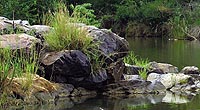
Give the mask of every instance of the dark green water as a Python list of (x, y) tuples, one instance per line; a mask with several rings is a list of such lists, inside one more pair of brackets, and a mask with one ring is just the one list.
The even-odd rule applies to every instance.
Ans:
[[(135, 95), (131, 97), (121, 98), (116, 98), (100, 97), (92, 98), (82, 101), (78, 101), (72, 102), (72, 100), (67, 100), (62, 102), (55, 105), (50, 105), (50, 104), (34, 106), (29, 106), (18, 108), (16, 109), (19, 110), (200, 110), (200, 95), (194, 96), (181, 96), (170, 93), (166, 93), (168, 94), (156, 95), (150, 95), (152, 94), (144, 95)], [(11, 108), (10, 109), (14, 110), (17, 108)]]
[(161, 62), (165, 63), (169, 63), (173, 65), (178, 67), (180, 71), (184, 66), (196, 66), (200, 68), (200, 41), (188, 41), (180, 40), (174, 41), (165, 39), (153, 38), (142, 39), (140, 38), (132, 39), (134, 38), (129, 38), (127, 39), (130, 45), (130, 50), (133, 50), (135, 54), (141, 57), (142, 58), (147, 58), (151, 61)]

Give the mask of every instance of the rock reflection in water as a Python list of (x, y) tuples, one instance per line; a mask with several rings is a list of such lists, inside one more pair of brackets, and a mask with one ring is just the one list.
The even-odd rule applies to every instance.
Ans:
[[(120, 96), (122, 97), (99, 97), (87, 99), (86, 97), (70, 99), (71, 98), (64, 99), (59, 101), (55, 104), (50, 104), (35, 106), (28, 106), (20, 108), (20, 109), (18, 107), (18, 110), (143, 110), (145, 109), (150, 110), (166, 110), (170, 109), (173, 110), (177, 110), (176, 105), (179, 104), (187, 103), (191, 101), (193, 97), (189, 96), (182, 96), (174, 94), (170, 92), (166, 92), (166, 93), (156, 95), (154, 94), (142, 94), (134, 95), (127, 97)], [(170, 104), (174, 103), (173, 106)], [(162, 108), (162, 107), (166, 107), (163, 109)], [(175, 106), (175, 109), (171, 109), (174, 108)], [(186, 110), (188, 109), (183, 109)]]

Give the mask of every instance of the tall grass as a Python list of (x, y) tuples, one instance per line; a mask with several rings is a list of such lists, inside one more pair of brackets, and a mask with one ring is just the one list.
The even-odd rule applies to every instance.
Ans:
[(11, 84), (13, 78), (23, 77), (28, 79), (24, 84), (26, 88), (26, 90), (28, 90), (32, 83), (31, 82), (32, 78), (29, 76), (32, 76), (32, 74), (35, 74), (38, 68), (37, 60), (38, 56), (34, 49), (30, 49), (32, 50), (28, 53), (25, 52), (25, 50), (13, 50), (9, 48), (1, 48), (0, 51), (0, 73), (1, 71), (0, 78), (0, 93), (3, 93), (7, 86), (9, 86), (9, 84)]
[(50, 24), (53, 28), (45, 37), (45, 41), (48, 43), (50, 50), (56, 51), (65, 50), (65, 49), (70, 50), (81, 50), (84, 52), (85, 52), (89, 49), (87, 48), (93, 48), (91, 47), (95, 45), (92, 44), (93, 39), (90, 37), (89, 37), (87, 32), (84, 28), (76, 26), (78, 25), (72, 22), (76, 22), (76, 18), (70, 17), (68, 12), (65, 7), (63, 8), (61, 8), (51, 16), (50, 20)]

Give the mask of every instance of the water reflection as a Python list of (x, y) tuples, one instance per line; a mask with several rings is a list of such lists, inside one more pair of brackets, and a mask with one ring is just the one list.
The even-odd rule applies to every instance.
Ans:
[(63, 100), (57, 103), (57, 105), (53, 104), (40, 105), (36, 106), (27, 106), (19, 108), (17, 109), (20, 110), (194, 110), (200, 107), (199, 101), (200, 97), (200, 96), (195, 96), (197, 97), (191, 96), (182, 96), (174, 94), (170, 92), (167, 92), (167, 93), (155, 95), (153, 94), (143, 94), (133, 95), (129, 97), (114, 98), (102, 97), (91, 98), (87, 100), (84, 101), (84, 100), (76, 102), (73, 101), (68, 99)]
[(199, 67), (200, 67), (200, 58), (199, 60), (200, 52), (200, 41), (183, 41), (185, 40), (171, 41), (166, 39), (154, 38), (149, 38), (145, 39), (137, 38), (135, 39), (131, 38), (126, 39), (128, 40), (130, 45), (130, 49), (134, 51), (136, 55), (138, 55), (142, 57), (143, 58), (147, 58), (151, 61), (163, 62), (170, 63), (180, 68), (179, 69), (179, 70), (183, 68), (185, 66), (193, 65)]

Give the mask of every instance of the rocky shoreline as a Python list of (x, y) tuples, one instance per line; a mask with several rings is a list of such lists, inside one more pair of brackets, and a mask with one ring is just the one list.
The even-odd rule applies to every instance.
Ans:
[[(9, 20), (4, 17), (0, 17), (0, 31), (1, 35), (0, 44), (1, 42), (0, 48), (4, 48), (8, 46), (15, 50), (22, 49), (28, 51), (32, 44), (37, 45), (38, 53), (41, 53), (39, 60), (40, 62), (40, 67), (38, 73), (34, 76), (32, 90), (28, 95), (22, 91), (20, 85), (22, 80), (27, 80), (22, 78), (20, 79), (14, 78), (12, 84), (8, 87), (9, 95), (8, 99), (10, 99), (13, 104), (32, 104), (55, 103), (66, 99), (75, 101), (82, 98), (85, 99), (101, 95), (110, 97), (129, 96), (136, 94), (160, 94), (169, 91), (174, 93), (192, 95), (197, 93), (200, 89), (200, 72), (198, 68), (194, 66), (188, 66), (179, 71), (178, 68), (170, 64), (153, 62), (149, 63), (150, 68), (148, 71), (147, 79), (142, 79), (140, 76), (138, 71), (144, 68), (133, 65), (125, 64), (122, 59), (126, 56), (129, 50), (128, 47), (128, 42), (124, 39), (106, 29), (100, 29), (93, 26), (89, 26), (82, 24), (77, 24), (77, 28), (82, 27), (86, 29), (92, 38), (93, 36), (94, 42), (101, 42), (98, 49), (102, 58), (104, 58), (106, 67), (100, 67), (97, 71), (91, 71), (91, 64), (88, 57), (82, 52), (78, 50), (65, 50), (57, 52), (48, 51), (48, 44), (47, 47), (42, 36), (53, 28), (43, 25), (37, 25), (31, 26), (28, 21), (18, 20)], [(22, 34), (9, 34), (16, 30), (22, 32)], [(16, 29), (12, 30), (14, 26)], [(95, 74), (91, 73), (95, 72)]]

